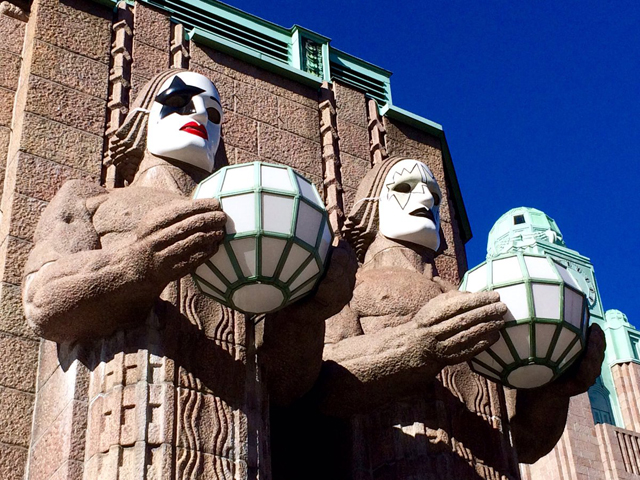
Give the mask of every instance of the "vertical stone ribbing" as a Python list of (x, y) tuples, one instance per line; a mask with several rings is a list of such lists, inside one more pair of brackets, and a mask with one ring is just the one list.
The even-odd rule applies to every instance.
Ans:
[[(26, 17), (23, 10), (13, 3), (3, 2), (0, 6), (0, 34), (3, 40), (0, 46), (0, 63), (3, 73), (0, 77), (0, 194), (3, 198), (0, 214), (1, 233), (0, 238), (0, 259), (3, 271), (0, 286), (0, 379), (0, 478), (14, 480), (22, 479), (24, 474), (30, 435), (29, 421), (33, 411), (35, 369), (33, 363), (37, 361), (37, 342), (31, 337), (31, 332), (26, 328), (21, 309), (20, 290), (17, 285), (5, 281), (6, 263), (12, 262), (9, 235), (12, 229), (9, 222), (14, 214), (13, 204), (15, 184), (15, 164), (14, 157), (21, 125), (15, 125), (16, 117), (15, 99), (18, 90), (25, 91), (20, 85), (25, 64), (22, 60), (25, 48)], [(4, 183), (8, 180), (9, 188), (4, 188)], [(4, 172), (9, 172), (7, 180)]]
[(370, 150), (372, 165), (376, 165), (384, 160), (388, 157), (386, 146), (386, 130), (383, 122), (379, 114), (377, 103), (374, 99), (369, 99), (367, 102), (368, 126), (370, 145)]
[[(29, 478), (44, 480), (51, 478), (81, 479), (84, 453), (84, 432), (86, 425), (86, 370), (65, 347), (34, 339), (23, 318), (20, 302), (20, 286), (23, 267), (32, 245), (32, 239), (40, 213), (64, 181), (71, 179), (97, 180), (100, 176), (108, 87), (110, 31), (113, 15), (108, 8), (95, 4), (89, 13), (78, 1), (34, 0), (26, 29), (17, 92), (13, 104), (12, 133), (8, 152), (2, 204), (3, 216), (1, 226), (2, 246), (0, 250), (1, 308), (12, 312), (11, 316), (23, 329), (0, 333), (0, 385), (10, 388), (26, 400), (20, 407), (26, 412), (33, 412), (33, 428), (22, 435), (20, 443), (29, 447), (29, 461), (26, 473), (24, 462), (17, 462), (5, 473), (5, 463), (0, 460), (0, 478)], [(11, 32), (2, 31), (6, 46), (14, 43)], [(20, 417), (14, 416), (12, 420), (22, 430)], [(0, 458), (16, 452), (4, 452), (0, 444)], [(4, 417), (3, 402), (0, 397), (0, 417)]]
[(171, 23), (171, 32), (170, 59), (171, 67), (189, 69), (189, 41), (186, 39), (184, 26), (181, 24)]
[(132, 61), (131, 90), (130, 95), (131, 99), (135, 99), (137, 94), (147, 81), (157, 74), (165, 70), (171, 66), (171, 55), (170, 51), (171, 41), (171, 23), (168, 15), (143, 3), (136, 2), (133, 11), (135, 19), (134, 23), (132, 49)]
[(329, 215), (329, 219), (333, 233), (336, 237), (341, 238), (341, 231), (344, 224), (344, 212), (340, 157), (336, 120), (335, 98), (331, 89), (327, 82), (323, 82), (319, 92), (320, 129), (322, 149), (323, 171), (323, 184), (325, 201)]
[(103, 174), (104, 182), (107, 187), (115, 187), (117, 183), (116, 168), (112, 165), (109, 156), (112, 150), (113, 134), (121, 125), (128, 111), (130, 100), (132, 49), (133, 15), (131, 7), (124, 2), (120, 2), (117, 7), (117, 16), (113, 25), (113, 39), (111, 53), (111, 66), (109, 78), (109, 101), (107, 105), (107, 117), (108, 121), (106, 133), (108, 140), (105, 157)]
[(636, 431), (640, 431), (640, 407), (638, 403), (638, 398), (640, 398), (640, 365), (630, 362), (613, 365), (611, 368), (614, 382), (619, 401), (622, 418), (625, 428)]

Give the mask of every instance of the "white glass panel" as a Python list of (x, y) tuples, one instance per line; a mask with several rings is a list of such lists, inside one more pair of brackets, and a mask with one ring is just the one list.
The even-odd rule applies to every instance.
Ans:
[(564, 281), (571, 286), (577, 289), (578, 290), (582, 291), (581, 287), (579, 285), (570, 272), (559, 264), (556, 264), (557, 269), (561, 276)]
[(564, 321), (576, 326), (574, 327), (580, 328), (583, 315), (582, 307), (583, 303), (583, 296), (565, 287), (564, 292)]
[(194, 198), (199, 199), (211, 198), (216, 197), (219, 192), (219, 182), (221, 175), (217, 174), (210, 177), (201, 182), (197, 190), (197, 192)]
[(280, 280), (284, 282), (288, 282), (290, 278), (293, 274), (304, 262), (308, 257), (310, 255), (308, 251), (296, 244), (293, 244), (286, 261), (280, 274)]
[(505, 333), (508, 335), (512, 342), (520, 359), (525, 359), (529, 358), (531, 349), (530, 348), (530, 332), (528, 323), (511, 327), (506, 329)]
[(287, 234), (291, 234), (293, 215), (294, 198), (278, 195), (263, 193), (262, 198), (263, 229), (267, 231)]
[(285, 168), (281, 168), (265, 165), (261, 165), (261, 187), (287, 191), (294, 193), (296, 193), (292, 186), (288, 170)]
[(314, 185), (307, 181), (307, 180), (296, 174), (296, 179), (301, 193), (306, 199), (319, 206), (324, 207), (324, 205)]
[(273, 310), (281, 306), (284, 296), (282, 292), (274, 286), (266, 284), (250, 284), (242, 287), (233, 294), (232, 300), (236, 307), (245, 312), (250, 313), (265, 313)]
[(503, 368), (490, 354), (485, 351), (483, 351), (474, 358), (480, 361), (489, 367), (497, 371), (498, 372), (502, 372)]
[(551, 360), (555, 362), (559, 359), (560, 355), (564, 352), (577, 335), (566, 328), (562, 328), (562, 330), (555, 347), (552, 355)]
[(485, 288), (487, 284), (486, 278), (487, 274), (487, 266), (486, 264), (471, 272), (467, 275), (467, 281), (465, 290), (471, 292), (477, 292)]
[(253, 238), (243, 238), (245, 239), (234, 240), (230, 243), (242, 272), (245, 277), (250, 277), (256, 275), (256, 240)]
[(319, 272), (319, 268), (317, 262), (313, 258), (309, 263), (290, 285), (290, 289), (294, 290), (303, 283), (310, 279)]
[(255, 193), (245, 194), (221, 198), (221, 204), (223, 211), (227, 214), (226, 232), (229, 234), (257, 230), (255, 214)]
[(536, 257), (524, 256), (525, 263), (530, 277), (534, 278), (554, 280), (558, 280), (558, 277), (546, 258)]
[(494, 373), (481, 366), (481, 365), (475, 362), (472, 362), (473, 366), (473, 369), (479, 373), (486, 375), (491, 378), (499, 381), (499, 377)]
[(330, 246), (332, 242), (332, 234), (328, 222), (325, 225), (322, 236), (320, 242), (319, 249), (319, 254), (322, 262), (324, 263)]
[(231, 284), (237, 280), (237, 276), (228, 255), (224, 245), (220, 245), (218, 251), (210, 260)]
[(315, 247), (318, 234), (322, 218), (322, 214), (308, 205), (304, 201), (299, 201), (298, 215), (296, 227), (296, 236), (307, 243)]
[(196, 269), (195, 273), (200, 277), (208, 282), (212, 285), (217, 288), (223, 292), (226, 292), (227, 288), (225, 285), (217, 276), (206, 264), (202, 264)]
[(222, 193), (235, 192), (243, 190), (252, 189), (254, 186), (254, 167), (252, 164), (246, 166), (234, 168), (230, 168), (226, 170), (222, 189)]
[(290, 298), (290, 302), (299, 298), (313, 289), (315, 285), (316, 284), (312, 282), (299, 290)]
[(201, 290), (206, 294), (218, 300), (224, 300), (219, 294), (209, 287), (203, 283), (196, 280), (197, 283)]
[(554, 374), (552, 369), (543, 365), (526, 365), (515, 370), (507, 377), (507, 381), (513, 386), (517, 388), (535, 388), (543, 385), (552, 380)]
[(580, 343), (578, 340), (573, 346), (569, 352), (561, 362), (559, 365), (560, 369), (561, 368), (568, 362), (574, 359), (575, 356), (580, 352), (582, 348)]
[(534, 302), (535, 316), (541, 318), (546, 318), (560, 320), (560, 288), (558, 285), (542, 284), (533, 283), (532, 286), (532, 290)]
[(507, 287), (499, 288), (494, 290), (500, 294), (500, 300), (507, 305), (508, 311), (504, 318), (507, 321), (529, 318), (529, 309), (527, 299), (525, 284), (520, 284)]
[(556, 325), (550, 324), (536, 324), (535, 327), (536, 353), (536, 357), (543, 358), (547, 356), (551, 342), (556, 331)]
[(497, 284), (511, 281), (521, 279), (522, 275), (518, 257), (509, 257), (492, 262), (493, 278), (493, 284)]
[(263, 237), (262, 240), (261, 255), (262, 267), (261, 274), (264, 276), (270, 277), (274, 275), (276, 269), (282, 255), (282, 253), (286, 245), (286, 240), (267, 237)]
[(501, 333), (500, 339), (494, 344), (490, 348), (493, 352), (499, 356), (507, 365), (513, 362), (514, 359), (504, 338)]

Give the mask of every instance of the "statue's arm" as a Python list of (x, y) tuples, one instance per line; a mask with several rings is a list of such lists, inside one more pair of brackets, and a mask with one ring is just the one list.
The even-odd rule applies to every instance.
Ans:
[(151, 307), (152, 303), (169, 281), (179, 278), (211, 255), (221, 238), (224, 214), (214, 211), (218, 205), (180, 199), (166, 204), (149, 213), (137, 228), (118, 245), (108, 249), (101, 248), (100, 238), (93, 227), (91, 215), (86, 206), (87, 199), (106, 194), (106, 190), (84, 182), (74, 181), (66, 183), (43, 213), (34, 237), (35, 245), (25, 267), (23, 285), (23, 303), (27, 320), (36, 333), (45, 338), (58, 342), (70, 341), (109, 334), (125, 324), (143, 320)]
[(564, 431), (571, 397), (586, 392), (590, 386), (594, 384), (600, 372), (604, 357), (605, 341), (603, 332), (596, 323), (590, 327), (586, 350), (582, 358), (573, 365), (557, 380), (543, 387), (527, 390), (505, 390), (507, 399), (512, 437), (518, 453), (518, 460), (523, 463), (533, 463), (553, 449)]
[(339, 312), (349, 301), (353, 291), (358, 263), (351, 249), (345, 242), (341, 241), (332, 251), (326, 274), (314, 294), (273, 314), (267, 315), (262, 325), (263, 330), (259, 345), (259, 361), (265, 370), (271, 402), (276, 405), (287, 405), (307, 392), (313, 385), (317, 378), (321, 367), (325, 333), (325, 321)]
[(374, 333), (363, 334), (356, 315), (348, 306), (329, 322), (322, 369), (319, 380), (314, 390), (323, 411), (328, 414), (341, 416), (368, 410), (394, 399), (412, 394), (423, 385), (435, 377), (445, 365), (458, 363), (468, 360), (497, 340), (506, 308), (498, 299), (498, 295), (493, 292), (474, 294), (453, 292), (443, 294), (430, 301), (410, 320), (400, 325), (384, 328)]

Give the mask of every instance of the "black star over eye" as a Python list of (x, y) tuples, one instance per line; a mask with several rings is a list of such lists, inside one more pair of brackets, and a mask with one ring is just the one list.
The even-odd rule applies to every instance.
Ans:
[(204, 92), (204, 90), (198, 87), (186, 84), (177, 76), (175, 76), (168, 88), (157, 95), (155, 101), (165, 106), (168, 106), (174, 108), (181, 108), (187, 105), (193, 96), (197, 95)]

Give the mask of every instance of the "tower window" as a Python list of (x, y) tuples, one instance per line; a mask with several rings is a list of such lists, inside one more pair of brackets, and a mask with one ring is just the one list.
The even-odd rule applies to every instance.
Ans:
[(514, 221), (514, 225), (523, 224), (525, 223), (525, 220), (524, 215), (515, 215), (513, 218)]

